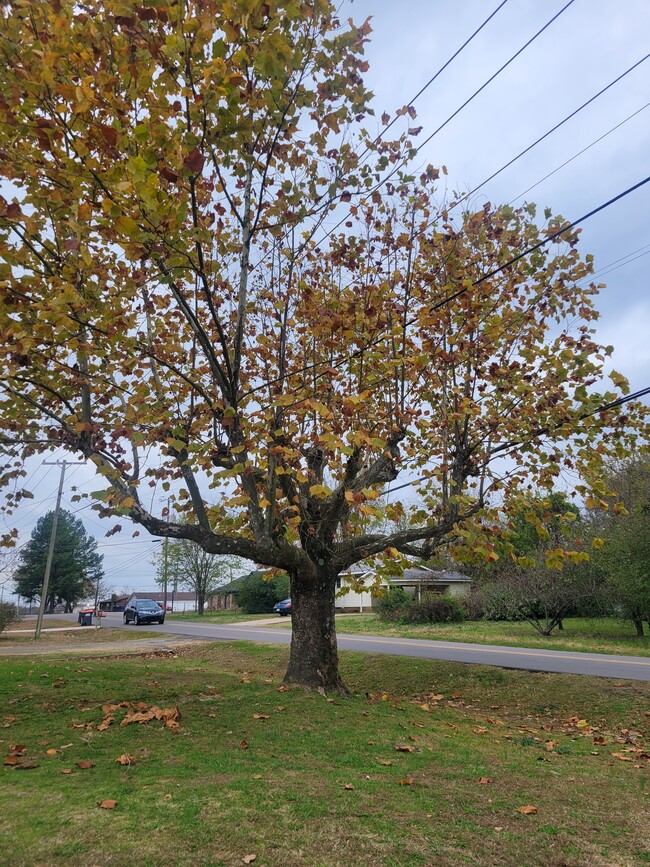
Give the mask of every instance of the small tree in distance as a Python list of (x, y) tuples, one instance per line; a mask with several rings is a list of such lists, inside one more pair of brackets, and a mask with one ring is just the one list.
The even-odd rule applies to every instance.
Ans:
[(155, 551), (154, 557), (157, 573), (157, 581), (160, 586), (177, 589), (186, 589), (194, 592), (196, 596), (197, 613), (203, 616), (208, 597), (213, 590), (232, 578), (233, 571), (237, 566), (239, 561), (235, 558), (209, 553), (192, 541), (182, 539), (163, 542), (162, 550)]

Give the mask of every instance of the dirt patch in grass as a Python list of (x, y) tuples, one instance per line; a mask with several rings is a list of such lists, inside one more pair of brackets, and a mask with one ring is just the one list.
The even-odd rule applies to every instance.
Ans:
[[(650, 759), (644, 758), (650, 738), (650, 684), (497, 670), (414, 659), (341, 653), (343, 674), (355, 695), (346, 700), (278, 690), (286, 662), (287, 648), (217, 643), (188, 646), (164, 657), (77, 660), (38, 658), (4, 660), (0, 669), (0, 745), (9, 756), (12, 744), (27, 748), (19, 757), (38, 766), (27, 770), (2, 767), (0, 843), (21, 840), (12, 865), (53, 864), (64, 858), (72, 865), (238, 865), (251, 853), (266, 867), (331, 867), (361, 863), (389, 867), (405, 865), (638, 865), (649, 859)], [(171, 730), (159, 719), (121, 724), (137, 703), (180, 710), (179, 728)], [(107, 799), (118, 801), (113, 809), (102, 809), (97, 803)], [(522, 805), (538, 808), (531, 816), (517, 812)], [(102, 706), (130, 702), (130, 706), (109, 711)], [(126, 766), (114, 761), (124, 755), (134, 757)], [(115, 717), (102, 731), (99, 727), (108, 715)]]

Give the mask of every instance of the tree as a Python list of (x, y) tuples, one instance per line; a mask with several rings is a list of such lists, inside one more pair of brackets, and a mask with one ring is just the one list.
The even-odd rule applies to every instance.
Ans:
[(614, 503), (609, 512), (595, 515), (594, 520), (603, 543), (598, 559), (599, 565), (604, 569), (613, 601), (619, 612), (632, 621), (640, 638), (644, 635), (643, 619), (650, 625), (650, 463), (647, 458), (637, 456), (611, 466), (609, 482), (623, 508)]
[(161, 586), (184, 587), (196, 593), (198, 615), (203, 615), (207, 598), (214, 589), (229, 578), (236, 562), (235, 558), (208, 553), (193, 541), (182, 539), (163, 543), (163, 550), (155, 552), (154, 559), (157, 569), (157, 581)]
[[(104, 557), (98, 553), (96, 540), (87, 535), (83, 523), (65, 510), (60, 510), (45, 610), (52, 612), (57, 603), (64, 602), (67, 611), (71, 611), (79, 600), (95, 594), (95, 584), (103, 578), (102, 562)], [(29, 540), (19, 554), (18, 567), (15, 573), (15, 592), (30, 601), (40, 597), (53, 524), (54, 512), (49, 512), (38, 520)]]
[[(415, 126), (391, 143), (377, 136), (362, 75), (369, 23), (341, 25), (329, 0), (264, 2), (206, 0), (145, 6), (133, 0), (38, 0), (11, 7), (0, 23), (5, 74), (0, 83), (0, 169), (14, 196), (0, 201), (2, 251), (0, 318), (6, 350), (0, 407), (3, 421), (8, 509), (25, 493), (16, 483), (24, 456), (58, 446), (88, 458), (104, 481), (94, 496), (101, 516), (125, 516), (154, 535), (192, 540), (210, 554), (235, 555), (290, 574), (293, 608), (292, 646), (285, 682), (310, 688), (341, 690), (333, 613), (337, 575), (365, 558), (431, 557), (437, 546), (468, 535), (476, 557), (493, 556), (489, 530), (499, 508), (525, 484), (549, 488), (564, 467), (584, 477), (584, 495), (597, 494), (602, 459), (633, 447), (641, 435), (637, 409), (596, 411), (627, 387), (614, 373), (614, 391), (594, 392), (608, 349), (593, 341), (592, 261), (577, 254), (578, 231), (563, 231), (552, 254), (544, 242), (566, 224), (549, 213), (537, 224), (533, 206), (455, 212), (434, 200), (438, 171), (430, 166), (415, 179), (404, 162), (414, 151)], [(411, 513), (409, 526), (390, 533), (365, 528), (368, 518), (399, 518), (405, 507), (393, 492), (388, 506), (380, 496), (399, 477), (419, 491), (424, 508)], [(150, 506), (160, 486), (172, 499), (171, 516)], [(340, 215), (343, 220), (325, 236), (323, 226)], [(408, 125), (415, 112), (407, 107), (399, 112)]]
[(564, 492), (553, 491), (546, 496), (536, 496), (520, 499), (513, 511), (508, 527), (504, 529), (494, 545), (499, 558), (477, 570), (477, 586), (473, 592), (474, 603), (491, 617), (527, 620), (541, 635), (550, 635), (555, 628), (562, 629), (563, 618), (588, 606), (592, 613), (599, 605), (603, 596), (603, 582), (599, 572), (590, 561), (589, 533), (585, 533), (578, 507), (568, 501)]

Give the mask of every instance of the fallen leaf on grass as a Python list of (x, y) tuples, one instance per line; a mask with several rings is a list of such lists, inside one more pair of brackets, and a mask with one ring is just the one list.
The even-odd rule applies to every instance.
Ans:
[(480, 777), (478, 781), (478, 783), (482, 785), (486, 785), (492, 782), (491, 778), (484, 777)]
[(245, 684), (250, 684), (251, 680), (248, 674), (244, 673), (240, 680), (240, 683)]
[(97, 731), (104, 731), (108, 729), (110, 725), (114, 722), (114, 716), (108, 716), (103, 719), (102, 723), (97, 726)]
[(354, 785), (350, 783), (346, 783), (344, 784), (343, 785), (343, 789), (346, 790), (354, 790)]
[(60, 753), (60, 750), (56, 749), (48, 749), (46, 752), (47, 755), (56, 755)]
[(124, 753), (119, 757), (114, 760), (116, 764), (117, 763), (121, 765), (128, 765), (135, 764), (136, 762), (135, 756)]
[(114, 800), (110, 799), (106, 799), (98, 803), (99, 807), (106, 809), (112, 810), (116, 807), (118, 802)]
[(9, 755), (5, 757), (4, 765), (13, 766), (19, 765), (22, 761), (21, 757), (16, 755)]
[(253, 719), (258, 720), (265, 720), (270, 718), (271, 717), (267, 714), (253, 713)]
[(246, 740), (242, 740), (240, 744), (240, 748), (243, 750), (247, 750), (249, 746), (248, 742)]
[(10, 744), (9, 750), (12, 755), (19, 755), (27, 753), (27, 746), (19, 744)]
[(66, 768), (61, 770), (61, 773), (65, 775), (70, 775), (74, 773), (74, 771), (73, 770), (69, 768)]
[(408, 776), (407, 777), (397, 780), (397, 784), (403, 786), (408, 786), (412, 785), (414, 781), (414, 777)]
[(544, 746), (545, 746), (546, 751), (553, 752), (555, 746), (555, 742), (551, 741), (547, 741)]
[(408, 744), (398, 743), (394, 745), (396, 751), (407, 752), (415, 752), (416, 748)]
[(593, 737), (592, 741), (594, 745), (606, 745), (606, 739), (603, 735), (599, 735)]
[(14, 770), (25, 770), (29, 769), (38, 768), (40, 765), (36, 762), (22, 762), (14, 766)]
[(376, 758), (376, 760), (380, 765), (385, 766), (392, 766), (392, 762), (388, 760)]
[(87, 760), (81, 760), (83, 761), (79, 761), (75, 764), (81, 769), (89, 769), (93, 767), (94, 767), (94, 763), (91, 762)]
[(245, 864), (250, 864), (254, 862), (257, 858), (257, 854), (250, 854), (248, 855), (247, 855), (242, 858), (242, 862)]
[(278, 687), (276, 691), (281, 692), (285, 692), (289, 691), (289, 687), (282, 685)]
[(632, 762), (633, 760), (632, 758), (620, 752), (615, 752), (611, 754), (612, 756), (613, 757), (623, 761)]
[(517, 808), (518, 812), (525, 815), (533, 815), (538, 812), (538, 808), (536, 806), (526, 805)]
[(484, 727), (480, 726), (476, 726), (473, 730), (475, 734), (484, 734), (488, 733), (488, 729)]
[(254, 774), (253, 777), (253, 779), (262, 779), (263, 774)]

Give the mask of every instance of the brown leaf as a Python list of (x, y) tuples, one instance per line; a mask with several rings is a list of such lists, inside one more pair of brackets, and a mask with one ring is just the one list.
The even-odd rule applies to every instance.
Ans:
[(415, 747), (408, 744), (401, 743), (397, 743), (395, 746), (395, 750), (405, 752), (415, 752)]
[(476, 726), (473, 730), (475, 734), (486, 734), (488, 731), (488, 729), (484, 727), (480, 726)]
[(184, 159), (183, 164), (185, 168), (189, 170), (193, 174), (200, 174), (203, 168), (205, 160), (204, 156), (198, 148), (194, 148)]
[(93, 767), (94, 767), (94, 763), (91, 762), (87, 760), (81, 760), (83, 761), (79, 761), (75, 764), (81, 769), (89, 769)]
[(354, 790), (354, 785), (350, 783), (346, 783), (344, 784), (343, 785), (343, 789), (346, 790)]
[(265, 720), (270, 718), (271, 717), (267, 714), (254, 713), (253, 715), (253, 719), (258, 720)]
[(486, 785), (492, 782), (491, 778), (484, 777), (480, 777), (478, 781), (478, 783), (482, 785)]
[(46, 752), (47, 755), (56, 755), (60, 753), (60, 750), (56, 749), (48, 749)]
[(385, 766), (392, 766), (392, 762), (388, 760), (376, 758), (376, 760), (380, 765)]
[(240, 744), (240, 748), (243, 750), (247, 750), (249, 747), (249, 745), (247, 741), (246, 740), (242, 740)]
[(526, 805), (517, 808), (517, 811), (525, 815), (533, 815), (538, 812), (538, 808), (536, 806)]
[(97, 726), (97, 731), (104, 731), (108, 729), (110, 725), (114, 722), (114, 716), (108, 716), (103, 719), (102, 723)]
[(242, 858), (242, 862), (245, 864), (250, 864), (254, 862), (257, 858), (257, 854), (248, 854)]
[(16, 766), (20, 764), (22, 760), (20, 756), (13, 755), (9, 755), (5, 757), (4, 765), (12, 766)]
[(282, 685), (276, 689), (279, 692), (285, 692), (289, 691), (289, 687)]
[(124, 753), (119, 757), (114, 760), (117, 763), (121, 765), (128, 765), (135, 764), (136, 762), (135, 756)]
[(633, 759), (623, 753), (619, 752), (615, 752), (611, 754), (611, 756), (623, 761), (631, 762), (634, 760)]
[(550, 752), (554, 751), (555, 743), (556, 742), (551, 741), (547, 741), (545, 744), (545, 749)]
[(27, 753), (27, 746), (19, 744), (10, 744), (9, 748), (11, 755), (19, 755)]
[(118, 802), (115, 800), (110, 799), (106, 799), (97, 803), (101, 808), (106, 809), (112, 810), (116, 807)]
[(592, 741), (594, 745), (606, 745), (606, 739), (603, 735), (598, 735), (593, 737)]
[(65, 775), (70, 775), (74, 773), (74, 771), (73, 770), (69, 768), (66, 768), (61, 770), (61, 773)]
[(24, 770), (38, 768), (39, 764), (36, 762), (23, 762), (15, 766), (14, 770)]
[(414, 777), (410, 776), (407, 776), (407, 777), (397, 780), (397, 784), (400, 785), (404, 786), (408, 786), (412, 785), (414, 781)]

